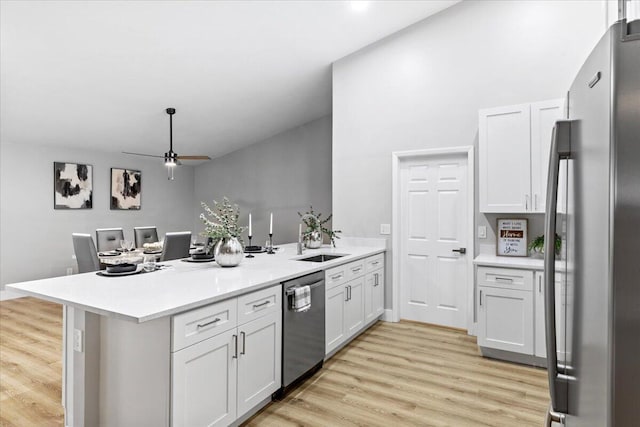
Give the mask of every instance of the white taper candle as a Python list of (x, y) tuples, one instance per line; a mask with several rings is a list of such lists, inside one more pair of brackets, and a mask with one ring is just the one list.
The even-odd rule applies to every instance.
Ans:
[(270, 221), (269, 234), (273, 234), (273, 214), (271, 211), (270, 217)]

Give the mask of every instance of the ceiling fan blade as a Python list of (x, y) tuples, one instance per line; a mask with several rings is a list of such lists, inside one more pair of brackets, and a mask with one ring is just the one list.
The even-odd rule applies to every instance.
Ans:
[(149, 157), (160, 158), (164, 158), (164, 156), (154, 155), (140, 153), (126, 152), (123, 151), (122, 153), (132, 155), (144, 156)]
[(190, 156), (180, 155), (176, 157), (180, 160), (210, 160), (212, 159), (208, 156), (204, 155), (194, 155)]

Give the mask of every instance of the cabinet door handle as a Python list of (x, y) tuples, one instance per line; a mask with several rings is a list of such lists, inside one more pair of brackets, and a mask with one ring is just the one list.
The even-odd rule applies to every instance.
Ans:
[(529, 195), (527, 194), (525, 194), (525, 210), (528, 211), (529, 211)]
[(357, 268), (352, 268), (352, 272), (355, 273), (359, 272), (361, 269), (361, 267), (355, 267)]
[(542, 285), (541, 281), (542, 283), (542, 276), (538, 276), (539, 292), (540, 293), (542, 293), (542, 286), (540, 285)]
[(237, 335), (234, 334), (233, 336), (234, 348), (234, 355), (231, 357), (237, 359), (238, 357), (238, 339)]
[(349, 286), (345, 286), (345, 301), (349, 301)]
[(270, 301), (268, 300), (266, 301), (265, 301), (259, 304), (254, 304), (253, 307), (254, 309), (257, 308), (264, 306), (268, 304), (269, 304)]
[(480, 290), (479, 293), (479, 306), (482, 306), (482, 290)]
[(497, 281), (500, 281), (509, 283), (513, 283), (513, 279), (512, 278), (498, 277), (499, 276), (495, 277), (496, 282)]
[(377, 273), (375, 273), (374, 276), (375, 279), (374, 286), (378, 286), (379, 284), (379, 274)]
[(197, 324), (197, 328), (199, 329), (218, 322), (222, 319), (219, 318), (216, 318), (208, 322), (201, 324)]
[(371, 263), (373, 266), (374, 264), (374, 266), (379, 264), (379, 261), (375, 261)]
[(338, 274), (337, 274), (330, 277), (331, 279), (332, 280), (336, 280), (342, 277), (342, 273)]
[(242, 340), (242, 349), (240, 353), (242, 355), (244, 355), (246, 350), (246, 336), (245, 332), (241, 332)]

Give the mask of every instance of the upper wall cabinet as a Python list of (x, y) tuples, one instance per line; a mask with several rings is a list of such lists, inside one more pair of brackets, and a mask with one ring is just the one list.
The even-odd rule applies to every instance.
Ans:
[(562, 118), (563, 99), (524, 104), (480, 110), (479, 115), (479, 175), (480, 211), (490, 213), (532, 213), (545, 211), (546, 181), (551, 133), (555, 121)]

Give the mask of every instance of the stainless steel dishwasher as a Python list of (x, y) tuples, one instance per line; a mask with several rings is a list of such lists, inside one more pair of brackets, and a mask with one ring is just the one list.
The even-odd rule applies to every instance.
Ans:
[[(276, 397), (281, 397), (303, 380), (321, 368), (324, 360), (325, 352), (325, 289), (324, 272), (322, 271), (294, 279), (283, 283), (283, 300), (282, 363), (282, 388), (276, 393)], [(297, 312), (293, 310), (294, 288), (301, 286), (309, 286), (311, 295), (311, 306), (307, 311)]]

